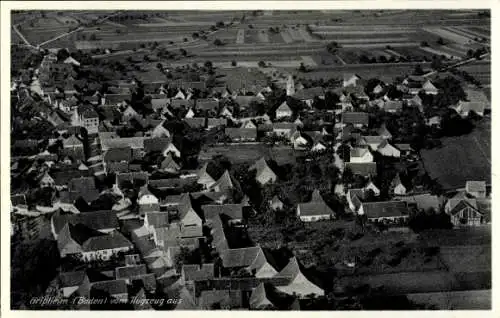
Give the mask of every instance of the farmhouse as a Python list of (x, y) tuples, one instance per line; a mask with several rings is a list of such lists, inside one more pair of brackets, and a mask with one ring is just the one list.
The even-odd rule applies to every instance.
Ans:
[(350, 151), (350, 162), (353, 163), (364, 163), (373, 162), (373, 156), (367, 148), (352, 148)]
[(367, 219), (372, 222), (387, 222), (394, 223), (404, 221), (409, 218), (409, 211), (406, 202), (398, 201), (385, 201), (381, 202), (368, 202), (362, 203), (360, 208), (358, 214), (362, 215), (366, 215)]
[(324, 295), (324, 290), (319, 287), (313, 283), (306, 277), (304, 272), (301, 268), (296, 257), (292, 257), (287, 264), (279, 273), (274, 276), (276, 278), (286, 278), (290, 280), (289, 284), (282, 286), (276, 286), (278, 290), (285, 293), (290, 295), (294, 294), (302, 298), (312, 294), (315, 295), (320, 296)]
[(467, 181), (465, 187), (465, 189), (466, 193), (473, 197), (478, 198), (485, 198), (486, 196), (486, 182), (484, 181)]
[(290, 117), (292, 117), (293, 113), (291, 109), (285, 101), (276, 109), (276, 118), (279, 119)]
[(342, 124), (345, 125), (351, 124), (355, 127), (358, 128), (362, 128), (363, 126), (367, 126), (369, 122), (369, 116), (367, 113), (361, 112), (346, 112), (342, 114)]
[(262, 157), (254, 164), (249, 168), (249, 171), (255, 170), (256, 172), (256, 180), (262, 185), (266, 184), (270, 182), (275, 182), (277, 178), (276, 174), (273, 171), (267, 164), (267, 163), (264, 157)]
[(226, 127), (225, 130), (225, 135), (226, 135), (233, 141), (241, 142), (242, 141), (255, 141), (257, 137), (257, 131), (256, 127), (254, 128), (234, 128)]
[(326, 220), (335, 218), (335, 214), (333, 210), (325, 203), (318, 190), (314, 190), (311, 201), (306, 203), (299, 203), (297, 206), (297, 216), (304, 222), (312, 222), (322, 220)]

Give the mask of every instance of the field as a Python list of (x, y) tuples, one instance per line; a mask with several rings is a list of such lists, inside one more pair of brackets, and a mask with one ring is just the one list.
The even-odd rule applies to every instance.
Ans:
[(270, 148), (264, 144), (256, 143), (254, 144), (238, 144), (214, 146), (202, 150), (199, 155), (199, 161), (203, 162), (204, 161), (218, 155), (225, 155), (233, 164), (248, 163), (253, 163), (263, 156), (270, 159), (276, 160), (281, 165), (287, 163), (295, 163), (295, 157), (301, 154), (296, 152), (295, 152), (289, 147), (276, 147)]
[(407, 295), (408, 299), (416, 303), (433, 305), (440, 310), (472, 310), (477, 309), (484, 310), (491, 309), (491, 301), (492, 299), (491, 290), (472, 290), (468, 291), (439, 292), (433, 293), (416, 293)]
[(447, 137), (442, 139), (443, 146), (439, 148), (428, 150), (422, 150), (421, 154), (424, 162), (425, 167), (431, 177), (436, 179), (442, 185), (444, 189), (449, 189), (464, 188), (466, 180), (486, 180), (487, 184), (491, 183), (491, 151), (490, 147), (491, 143), (491, 122), (484, 120), (475, 128), (473, 132), (467, 135), (455, 137)]

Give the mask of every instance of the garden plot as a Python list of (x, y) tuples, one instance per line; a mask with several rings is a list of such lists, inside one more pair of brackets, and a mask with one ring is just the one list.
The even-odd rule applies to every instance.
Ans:
[(459, 29), (455, 27), (445, 27), (446, 30), (462, 36), (467, 37), (470, 41), (471, 43), (476, 42), (478, 42), (475, 40), (479, 37), (476, 35), (474, 35), (470, 33)]
[(238, 29), (236, 37), (236, 44), (244, 44), (245, 42), (245, 30), (243, 29)]
[(485, 26), (468, 26), (466, 27), (460, 27), (460, 29), (465, 30), (474, 34), (478, 34), (478, 36), (484, 37), (489, 39), (491, 36), (491, 31), (489, 27)]
[(66, 16), (56, 16), (55, 18), (60, 24), (65, 25), (74, 25), (79, 23), (79, 21), (72, 17)]
[(491, 271), (491, 246), (485, 245), (468, 245), (464, 246), (441, 247), (440, 252), (440, 257), (444, 263), (451, 272), (484, 272)]
[(471, 42), (470, 38), (445, 29), (446, 28), (434, 27), (424, 27), (423, 30), (430, 33), (437, 35), (445, 39), (461, 44), (467, 44)]
[(341, 44), (354, 44), (358, 43), (360, 44), (379, 43), (387, 43), (388, 46), (392, 42), (403, 42), (410, 41), (410, 38), (406, 37), (388, 37), (380, 38), (366, 37), (368, 38), (352, 39), (339, 39), (335, 42), (337, 42)]
[(317, 41), (311, 35), (305, 28), (305, 27), (300, 26), (302, 27), (299, 27), (298, 31), (301, 35), (304, 40), (304, 41), (308, 42), (312, 42)]
[(305, 66), (311, 66), (316, 67), (317, 65), (317, 64), (311, 56), (301, 56), (303, 62)]
[(293, 40), (294, 41), (303, 42), (304, 40), (300, 32), (294, 27), (290, 28), (289, 27), (288, 31)]
[(468, 28), (464, 27), (454, 27), (454, 29), (470, 36), (474, 38), (474, 39), (478, 37), (481, 38), (485, 38), (489, 40), (491, 38), (489, 32), (477, 32), (473, 30), (469, 27)]
[(282, 38), (285, 43), (292, 43), (293, 41), (292, 37), (291, 36), (288, 31), (289, 30), (282, 30), (281, 29), (280, 34)]
[(445, 56), (446, 58), (455, 59), (461, 59), (461, 55), (454, 52), (450, 52), (450, 51), (445, 49), (445, 47), (440, 47), (439, 49), (428, 47), (422, 47), (421, 49), (432, 54), (440, 56)]

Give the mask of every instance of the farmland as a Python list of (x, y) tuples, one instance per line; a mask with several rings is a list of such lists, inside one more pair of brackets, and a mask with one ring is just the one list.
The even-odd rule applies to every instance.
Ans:
[(491, 181), (491, 151), (490, 147), (491, 141), (491, 128), (489, 122), (484, 122), (473, 130), (473, 132), (467, 135), (455, 137), (447, 137), (442, 140), (443, 146), (432, 150), (423, 150), (421, 154), (424, 161), (425, 168), (429, 173), (431, 177), (437, 179), (440, 184), (446, 189), (455, 189), (463, 187), (467, 180), (487, 180), (488, 185)]

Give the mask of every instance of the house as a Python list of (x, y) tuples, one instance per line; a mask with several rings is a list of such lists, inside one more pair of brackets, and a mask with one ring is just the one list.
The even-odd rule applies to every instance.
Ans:
[(97, 134), (99, 125), (99, 117), (97, 113), (92, 106), (88, 105), (84, 105), (74, 109), (73, 114), (71, 118), (71, 125), (76, 127), (80, 126), (85, 128), (89, 134)]
[(208, 112), (215, 115), (218, 111), (219, 106), (219, 102), (217, 100), (213, 99), (197, 99), (196, 102), (196, 110), (199, 111), (204, 112)]
[(117, 300), (121, 302), (126, 302), (128, 299), (128, 290), (127, 286), (126, 281), (122, 279), (116, 280), (111, 280), (95, 282), (91, 284), (90, 295), (93, 295), (93, 293), (97, 293), (100, 295), (104, 294)]
[(293, 96), (295, 93), (295, 83), (292, 75), (289, 75), (287, 79), (286, 86), (286, 92), (287, 96)]
[(203, 185), (205, 189), (209, 189), (212, 185), (216, 183), (216, 181), (209, 175), (207, 171), (208, 163), (205, 163), (202, 167), (197, 173), (198, 178), (197, 183)]
[(409, 219), (409, 210), (407, 206), (406, 202), (400, 201), (383, 201), (381, 202), (366, 202), (362, 203), (360, 208), (358, 214), (362, 215), (366, 215), (367, 219), (371, 222), (387, 222), (392, 223), (403, 222)]
[(207, 121), (207, 129), (210, 129), (221, 126), (227, 126), (227, 119), (225, 118), (208, 118)]
[(202, 220), (200, 216), (196, 212), (192, 206), (191, 197), (187, 192), (181, 195), (178, 207), (177, 206), (178, 212), (178, 216), (177, 214), (178, 222), (186, 228), (191, 227), (198, 227), (201, 231), (202, 224)]
[(350, 162), (353, 163), (366, 163), (373, 162), (373, 156), (369, 150), (370, 149), (364, 148), (351, 148), (350, 151)]
[(75, 198), (80, 197), (84, 199), (85, 201), (89, 203), (99, 198), (100, 195), (97, 189), (95, 182), (94, 177), (80, 177), (71, 179), (68, 187), (70, 198)]
[(270, 278), (274, 276), (278, 273), (274, 267), (268, 253), (267, 253), (259, 246), (254, 247), (231, 249), (227, 249), (222, 252), (220, 256), (222, 260), (222, 266), (227, 269), (243, 269), (257, 278)]
[(60, 273), (58, 279), (58, 286), (63, 298), (68, 298), (74, 293), (81, 287), (85, 286), (89, 286), (90, 282), (88, 276), (84, 270), (77, 270), (79, 271), (63, 272)]
[(377, 166), (376, 162), (362, 163), (356, 163), (348, 162), (346, 163), (345, 164), (345, 168), (350, 169), (350, 170), (353, 174), (354, 175), (358, 175), (366, 177), (372, 177), (377, 175)]
[(349, 209), (353, 212), (357, 214), (359, 210), (363, 201), (367, 200), (367, 192), (368, 191), (363, 188), (357, 189), (353, 188), (348, 190), (346, 198), (348, 203)]
[(292, 117), (293, 113), (291, 109), (288, 105), (286, 101), (285, 100), (276, 110), (276, 118), (279, 119), (290, 117)]
[(289, 280), (289, 282), (287, 285), (277, 286), (275, 287), (282, 292), (291, 295), (295, 295), (300, 298), (304, 298), (310, 295), (322, 296), (325, 294), (323, 289), (322, 289), (312, 282), (306, 277), (304, 272), (300, 266), (296, 257), (292, 257), (287, 264), (279, 273), (274, 276), (274, 278), (285, 278)]
[(296, 131), (294, 132), (293, 132), (290, 138), (290, 141), (292, 145), (293, 149), (295, 149), (304, 150), (308, 144), (308, 140), (301, 135), (300, 131)]
[(206, 124), (206, 118), (204, 117), (194, 117), (192, 118), (185, 118), (183, 119), (186, 124), (191, 128), (205, 128)]
[(278, 136), (287, 137), (287, 138), (291, 137), (292, 133), (296, 131), (296, 127), (293, 123), (283, 122), (276, 122), (278, 123), (273, 123), (272, 128), (272, 132)]
[(439, 116), (434, 116), (430, 118), (426, 118), (425, 122), (427, 126), (434, 127), (432, 126), (439, 128), (441, 127), (441, 117)]
[(410, 144), (406, 143), (399, 143), (394, 145), (400, 152), (401, 156), (406, 157), (414, 153), (414, 149), (412, 148)]
[(136, 277), (147, 274), (147, 269), (145, 264), (139, 264), (137, 265), (126, 266), (116, 267), (115, 270), (115, 275), (116, 279), (123, 279), (125, 280), (127, 284), (131, 284), (132, 280)]
[(442, 205), (442, 203), (438, 196), (429, 194), (430, 193), (423, 193), (425, 194), (420, 194), (408, 196), (400, 197), (398, 199), (407, 203), (408, 207), (413, 207), (419, 210), (428, 211), (430, 208), (436, 212), (440, 212)]
[(167, 212), (145, 212), (144, 217), (144, 226), (151, 231), (152, 231), (153, 228), (159, 228), (166, 227), (170, 224), (169, 219), (169, 213)]
[(220, 178), (212, 185), (210, 189), (211, 191), (220, 192), (225, 192), (230, 191), (235, 188), (235, 186), (232, 178), (227, 170), (226, 170)]
[(361, 79), (361, 77), (355, 74), (344, 74), (343, 79), (343, 87), (356, 86), (358, 85), (358, 81), (362, 80)]
[(93, 212), (76, 214), (63, 214), (59, 212), (54, 213), (51, 219), (51, 231), (55, 239), (57, 239), (60, 232), (66, 224), (76, 225), (80, 224), (92, 230), (104, 233), (109, 233), (115, 230), (119, 229), (119, 223), (115, 213), (111, 211), (97, 211)]
[(379, 196), (380, 194), (380, 190), (370, 179), (366, 185), (365, 184), (364, 190), (367, 191), (371, 190), (375, 196)]
[(246, 141), (255, 141), (257, 138), (257, 129), (255, 128), (232, 128), (226, 127), (225, 130), (225, 135), (229, 137), (232, 141), (239, 141), (237, 142)]
[(55, 186), (55, 182), (53, 178), (49, 175), (48, 171), (45, 171), (39, 182), (39, 186), (42, 188), (53, 187)]
[(233, 116), (233, 112), (230, 107), (226, 106), (224, 106), (220, 112), (220, 114), (219, 115), (226, 118), (232, 118)]
[(484, 112), (486, 108), (486, 104), (479, 101), (472, 100), (468, 101), (464, 101), (460, 100), (455, 106), (450, 106), (450, 108), (454, 109), (461, 117), (465, 118), (465, 117), (469, 116), (470, 112), (472, 111), (476, 114), (482, 117), (484, 116)]
[(277, 176), (274, 172), (268, 165), (264, 157), (262, 157), (255, 163), (251, 166), (249, 167), (249, 171), (255, 170), (256, 172), (256, 180), (262, 185), (264, 185), (270, 182), (272, 183), (276, 181), (277, 177)]
[(395, 177), (392, 181), (391, 183), (391, 187), (392, 191), (391, 192), (395, 195), (406, 195), (407, 191), (407, 189), (403, 184), (399, 173), (397, 173)]
[(377, 152), (378, 152), (384, 156), (389, 157), (394, 157), (399, 158), (400, 156), (400, 152), (398, 149), (391, 145), (386, 141), (385, 141), (377, 148)]
[(151, 134), (151, 137), (156, 138), (170, 138), (171, 136), (170, 132), (164, 127), (164, 125), (165, 121), (162, 121), (161, 123), (154, 128)]
[(327, 220), (335, 218), (335, 213), (328, 206), (324, 201), (319, 192), (319, 190), (314, 190), (311, 201), (306, 203), (299, 203), (297, 206), (297, 216), (304, 222), (310, 222), (322, 220), (328, 219)]
[(190, 110), (194, 109), (195, 105), (195, 101), (193, 100), (175, 99), (171, 99), (170, 102), (170, 107), (174, 109), (190, 109)]
[(384, 87), (383, 83), (381, 83), (377, 84), (372, 90), (372, 93), (376, 95), (380, 94), (384, 91)]
[(250, 309), (257, 310), (268, 310), (277, 309), (276, 307), (270, 299), (273, 296), (267, 294), (267, 290), (271, 285), (266, 285), (263, 283), (261, 283), (253, 290), (250, 297), (249, 302)]
[(467, 181), (465, 187), (465, 189), (466, 193), (473, 197), (478, 198), (485, 198), (486, 196), (486, 182), (484, 181)]
[(139, 206), (139, 211), (142, 217), (146, 212), (158, 212), (160, 211), (158, 198), (150, 192), (147, 185), (145, 185), (140, 188), (138, 195), (137, 203)]
[(207, 280), (215, 278), (215, 268), (214, 264), (210, 263), (204, 263), (199, 265), (197, 264), (184, 264), (181, 270), (181, 274), (183, 281), (187, 282), (192, 281)]
[(63, 152), (64, 154), (72, 157), (78, 160), (84, 160), (85, 158), (84, 147), (83, 142), (74, 135), (71, 135), (71, 136), (63, 140)]
[(245, 129), (257, 129), (257, 126), (252, 120), (248, 119), (247, 120), (243, 120), (241, 124), (240, 128)]
[(215, 308), (219, 308), (227, 310), (242, 308), (242, 303), (243, 303), (241, 290), (205, 290), (200, 293), (197, 301), (198, 305), (197, 309), (208, 310)]
[(169, 153), (161, 163), (160, 165), (160, 169), (166, 172), (175, 173), (179, 172), (181, 169), (181, 167), (177, 164), (173, 158), (170, 153)]
[(323, 101), (325, 97), (325, 93), (323, 88), (321, 87), (310, 87), (312, 88), (308, 88), (295, 91), (297, 92), (293, 95), (294, 98), (303, 102), (309, 107), (312, 107), (313, 101), (314, 103), (315, 98), (323, 99)]
[(127, 121), (133, 118), (140, 117), (140, 116), (135, 110), (132, 106), (129, 105), (123, 110), (122, 115), (122, 119), (125, 121)]
[(395, 113), (401, 111), (403, 107), (403, 102), (399, 100), (388, 100), (387, 102), (386, 100), (382, 107), (385, 111), (391, 113)]
[(438, 94), (438, 90), (433, 84), (430, 80), (427, 80), (423, 83), (422, 88), (424, 90), (425, 94), (430, 95), (436, 95)]
[(486, 218), (487, 216), (484, 210), (481, 209), (481, 201), (478, 199), (472, 199), (463, 197), (465, 198), (453, 198), (448, 201), (445, 206), (445, 212), (450, 215), (451, 219), (451, 223), (455, 226), (475, 226), (480, 225), (486, 222)]
[(243, 219), (243, 211), (244, 205), (240, 204), (229, 204), (217, 205), (209, 204), (204, 206), (203, 204), (202, 209), (204, 216), (205, 221), (214, 219), (218, 216), (222, 215), (230, 219), (230, 223), (241, 223)]
[(360, 112), (346, 112), (342, 114), (342, 124), (345, 125), (351, 124), (356, 128), (361, 128), (365, 126), (368, 126), (369, 122), (369, 117), (368, 113)]
[(269, 199), (269, 204), (270, 208), (274, 211), (283, 209), (284, 205), (284, 204), (279, 198), (276, 194), (270, 201)]
[[(193, 118), (195, 115), (195, 113), (192, 108), (189, 108), (184, 117), (185, 118)], [(204, 127), (204, 124), (203, 125)]]
[(377, 131), (378, 135), (387, 140), (392, 139), (392, 135), (389, 131), (384, 122), (379, 129), (377, 129)]

